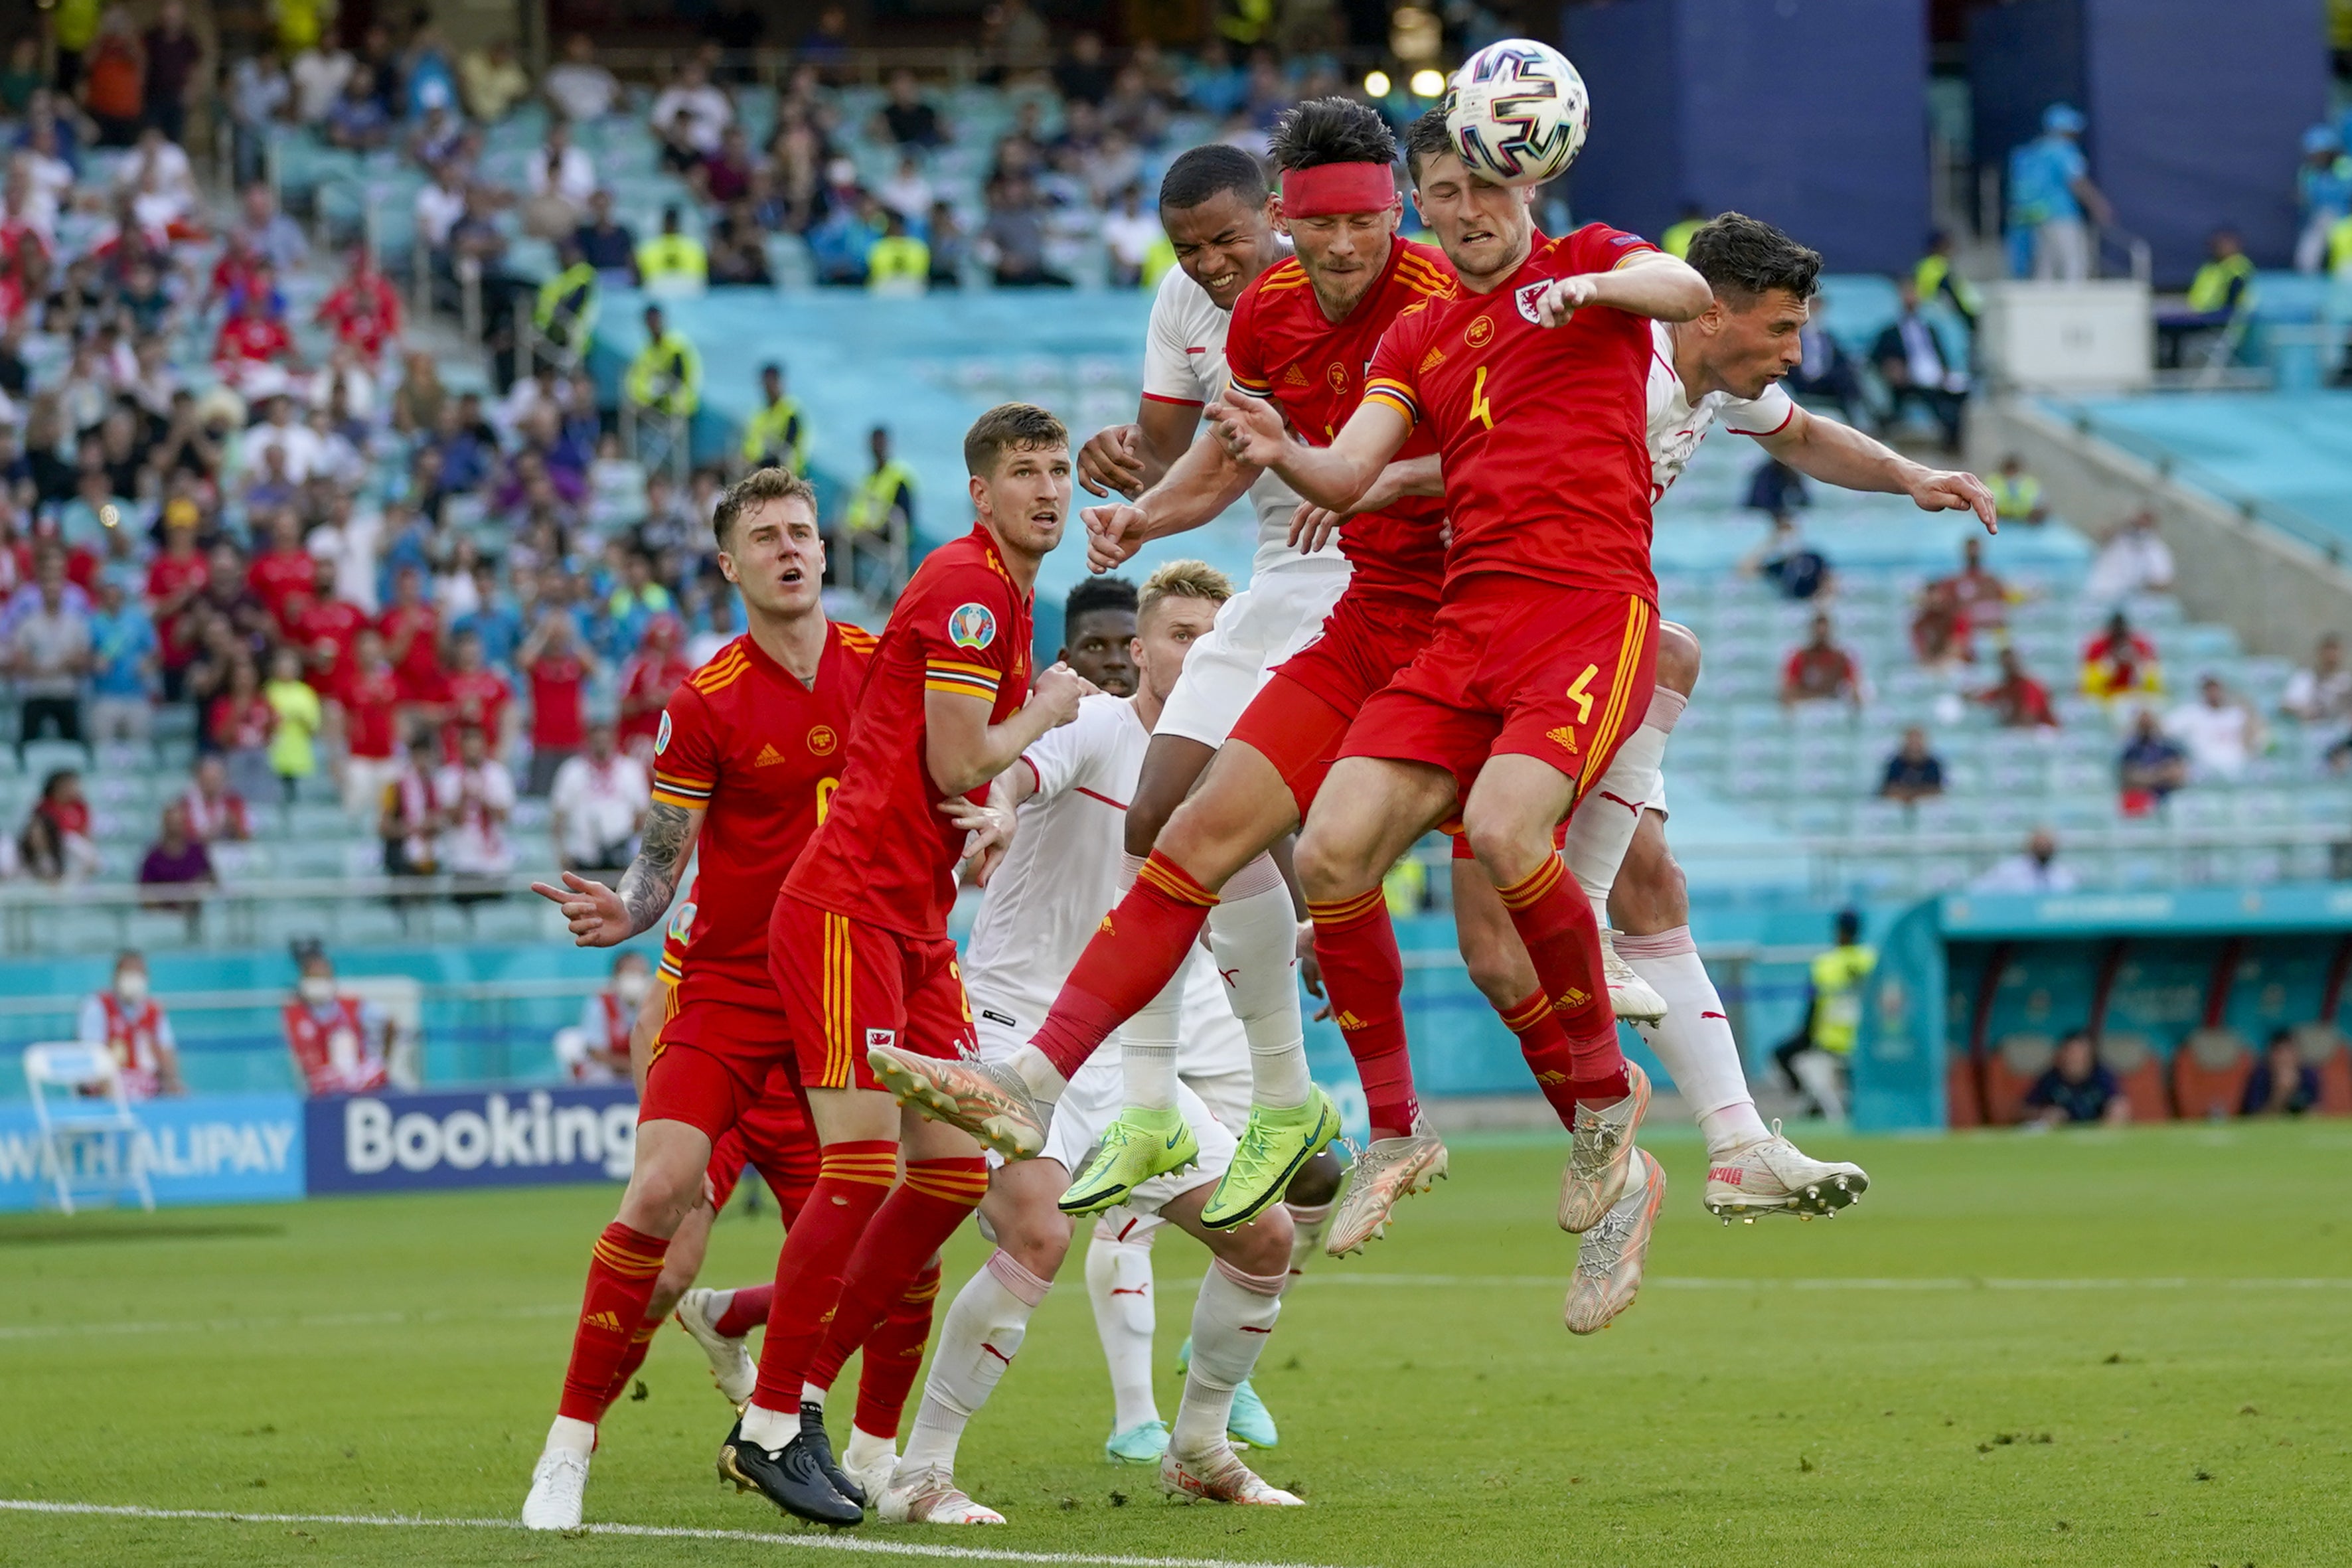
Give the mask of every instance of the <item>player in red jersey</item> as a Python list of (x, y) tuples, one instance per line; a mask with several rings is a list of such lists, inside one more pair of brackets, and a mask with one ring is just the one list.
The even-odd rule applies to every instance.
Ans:
[(748, 628), (674, 695), (666, 714), (654, 791), (639, 852), (616, 889), (567, 872), (561, 889), (535, 883), (535, 890), (562, 905), (578, 945), (611, 947), (653, 927), (669, 907), (679, 874), (699, 844), (702, 869), (688, 961), (648, 1067), (630, 1186), (594, 1250), (560, 1407), (522, 1510), (526, 1525), (561, 1530), (577, 1526), (596, 1423), (614, 1392), (619, 1367), (644, 1337), (646, 1315), (673, 1237), (700, 1199), (714, 1145), (740, 1125), (750, 1158), (770, 1172), (789, 1171), (795, 1153), (775, 1118), (748, 1114), (775, 1099), (770, 1070), (789, 1057), (785, 1021), (766, 966), (765, 925), (777, 886), (813, 831), (840, 774), (840, 745), (874, 645), (868, 633), (827, 622), (819, 598), (824, 560), (814, 495), (804, 480), (773, 468), (751, 474), (723, 496), (713, 522), (721, 570), (741, 593)]
[[(915, 1066), (944, 1102), (978, 1108), (967, 1124), (1008, 1155), (1034, 1152), (1052, 1100), (1105, 1037), (1158, 994), (1188, 952), (1225, 881), (1298, 826), (1359, 705), (1410, 658), (1428, 634), (1442, 559), (1442, 503), (1423, 498), (1357, 513), (1341, 531), (1353, 574), (1318, 639), (1277, 668), (1242, 716), (1192, 795), (1168, 820), (1129, 892), (1093, 938), (1032, 1043), (999, 1067)], [(1306, 443), (1325, 441), (1348, 420), (1363, 392), (1363, 365), (1400, 314), (1449, 297), (1454, 280), (1440, 255), (1399, 238), (1393, 138), (1374, 110), (1332, 98), (1299, 105), (1276, 128), (1273, 153), (1283, 172), (1279, 213), (1297, 257), (1265, 270), (1236, 302), (1225, 345), (1233, 388)], [(1263, 1210), (1337, 1130), (1330, 1100), (1309, 1082), (1302, 1048), (1263, 1053), (1253, 1041), (1253, 1108), (1231, 1168), (1202, 1215), (1212, 1228), (1243, 1223)], [(1203, 436), (1138, 503), (1090, 510), (1090, 563), (1106, 568), (1147, 541), (1200, 524), (1238, 498), (1264, 469), (1231, 459), (1217, 438)], [(1062, 1205), (1074, 1214), (1107, 1207), (1164, 1168), (1180, 1116), (1150, 1057), (1129, 1052), (1129, 1107), (1106, 1132), (1102, 1154), (1072, 1185)], [(1377, 1130), (1402, 1133), (1413, 1120), (1401, 1037), (1392, 1058), (1358, 1057)]]
[[(1713, 302), (1703, 278), (1637, 237), (1592, 224), (1558, 240), (1534, 234), (1528, 191), (1488, 184), (1462, 167), (1433, 113), (1414, 126), (1407, 146), (1417, 203), (1462, 279), (1458, 297), (1402, 316), (1375, 354), (1362, 405), (1326, 447), (1297, 446), (1260, 405), (1232, 398), (1208, 413), (1236, 458), (1274, 467), (1311, 503), (1344, 511), (1357, 502), (1423, 426), (1440, 442), (1450, 530), (1445, 592), (1430, 644), (1358, 717), (1301, 837), (1298, 868), (1318, 921), (1378, 897), (1381, 877), (1422, 833), (1456, 814), (1541, 982), (1507, 1022), (1553, 1016), (1563, 1025), (1575, 1139), (1560, 1205), (1563, 1228), (1588, 1231), (1622, 1203), (1654, 1215), (1663, 1183), (1632, 1142), (1648, 1091), (1619, 1050), (1593, 912), (1555, 853), (1556, 831), (1648, 706), (1656, 654), (1655, 584), (1651, 574), (1646, 382), (1653, 320), (1690, 321)], [(1334, 1237), (1386, 1211), (1409, 1185), (1388, 1175), (1428, 1158), (1437, 1141), (1426, 1135), (1369, 1152), (1334, 1225)], [(1334, 973), (1325, 966), (1334, 1008), (1392, 1012), (1402, 972)]]

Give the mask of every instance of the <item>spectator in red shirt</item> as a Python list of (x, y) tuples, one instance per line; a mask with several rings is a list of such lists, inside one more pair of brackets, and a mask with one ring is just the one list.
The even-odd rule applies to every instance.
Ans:
[(1812, 618), (1809, 641), (1790, 655), (1784, 667), (1780, 699), (1784, 707), (1809, 701), (1845, 701), (1859, 709), (1864, 698), (1861, 672), (1853, 656), (1833, 642), (1830, 616), (1817, 613)]
[(286, 368), (294, 357), (294, 342), (284, 322), (269, 313), (269, 299), (265, 290), (254, 287), (237, 295), (231, 316), (221, 325), (212, 357), (223, 380), (235, 387), (254, 382), (257, 367)]
[(444, 725), (444, 747), (450, 759), (458, 756), (459, 731), (468, 727), (480, 729), (492, 756), (501, 755), (506, 748), (511, 691), (504, 679), (488, 666), (483, 643), (478, 634), (470, 630), (457, 634), (452, 642), (455, 668), (447, 678)]
[(269, 261), (245, 229), (232, 229), (210, 277), (206, 308), (215, 302), (257, 296), (267, 300), (273, 292), (274, 285)]
[(388, 1083), (388, 1061), (397, 1038), (395, 1024), (378, 1005), (341, 992), (336, 984), (333, 966), (325, 953), (314, 948), (302, 955), (295, 997), (284, 1007), (283, 1017), (289, 1050), (308, 1093), (314, 1097), (370, 1092)]
[(532, 756), (527, 794), (545, 796), (562, 763), (579, 752), (586, 741), (582, 692), (593, 669), (593, 657), (581, 644), (570, 615), (562, 609), (548, 610), (517, 654), (518, 664), (530, 683)]
[(149, 566), (144, 595), (160, 639), (165, 696), (177, 700), (188, 668), (200, 654), (195, 620), (188, 613), (208, 576), (207, 563), (196, 546), (196, 510), (189, 504), (183, 512), (173, 506), (165, 510), (164, 549)]
[(252, 837), (246, 799), (231, 788), (226, 763), (219, 754), (207, 754), (197, 759), (191, 785), (182, 799), (190, 835), (200, 842), (245, 841)]
[(354, 248), (351, 268), (343, 282), (322, 301), (316, 319), (334, 331), (338, 342), (361, 353), (371, 366), (379, 362), (384, 345), (400, 332), (400, 306), (397, 293), (386, 279), (375, 269), (364, 245)]
[(399, 693), (396, 674), (385, 652), (382, 635), (371, 626), (363, 626), (356, 633), (356, 647), (342, 677), (331, 692), (336, 722), (344, 742), (341, 798), (347, 814), (357, 817), (380, 807), (385, 785), (398, 771)]
[(49, 773), (17, 844), (25, 871), (35, 878), (47, 882), (80, 881), (97, 873), (101, 860), (90, 831), (90, 810), (82, 793), (79, 771), (67, 769)]
[(394, 575), (393, 600), (378, 622), (400, 684), (403, 702), (436, 705), (444, 700), (446, 682), (439, 647), (440, 624), (437, 609), (425, 597), (423, 574), (414, 566), (402, 566)]
[(1954, 579), (1929, 582), (1922, 591), (1910, 630), (1916, 656), (1925, 668), (1948, 672), (1956, 665), (1973, 661), (1970, 620), (1957, 594)]
[(673, 691), (693, 672), (683, 654), (683, 626), (675, 616), (665, 614), (653, 616), (647, 623), (641, 650), (625, 665), (621, 679), (618, 732), (623, 748), (645, 762), (650, 762), (664, 708)]
[(292, 634), (296, 628), (294, 608), (289, 602), (296, 595), (310, 595), (316, 580), (316, 565), (303, 546), (299, 515), (289, 506), (272, 514), (268, 529), (268, 547), (252, 560), (247, 572), (247, 583), (282, 632)]
[(2013, 647), (2002, 648), (2000, 658), (2000, 680), (1986, 689), (1973, 694), (1971, 700), (1988, 706), (2001, 727), (2025, 729), (2059, 727), (2047, 689), (2026, 673)]
[(311, 684), (330, 695), (339, 687), (352, 660), (358, 638), (371, 625), (366, 610), (336, 594), (337, 568), (332, 559), (321, 557), (313, 559), (310, 590), (289, 599), (294, 614), (292, 635), (304, 647)]
[(2002, 579), (1983, 566), (1981, 539), (1972, 536), (1963, 542), (1963, 570), (1948, 580), (1954, 598), (1971, 628), (1992, 630), (2006, 626), (2013, 595)]
[(263, 695), (258, 669), (251, 658), (240, 655), (229, 667), (226, 689), (213, 700), (207, 713), (206, 736), (213, 749), (223, 755), (231, 788), (247, 798), (273, 797), (279, 790), (268, 752), (277, 721), (277, 712)]
[(2086, 643), (2082, 654), (2081, 684), (2085, 694), (2106, 700), (2162, 692), (2163, 685), (2158, 651), (2153, 643), (2132, 629), (2123, 611), (2115, 611), (2103, 633)]

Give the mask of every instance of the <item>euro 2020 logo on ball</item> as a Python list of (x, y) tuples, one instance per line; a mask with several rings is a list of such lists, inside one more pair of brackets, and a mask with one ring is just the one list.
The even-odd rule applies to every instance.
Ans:
[(958, 647), (982, 650), (992, 644), (996, 634), (995, 617), (988, 606), (976, 603), (967, 603), (952, 612), (948, 624), (950, 640)]

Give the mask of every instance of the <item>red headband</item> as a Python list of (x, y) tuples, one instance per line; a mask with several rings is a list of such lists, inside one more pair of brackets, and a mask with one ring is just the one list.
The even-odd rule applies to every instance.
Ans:
[(1370, 163), (1343, 163), (1283, 172), (1281, 178), (1282, 214), (1287, 218), (1298, 218), (1387, 210), (1397, 204), (1397, 189), (1391, 166)]

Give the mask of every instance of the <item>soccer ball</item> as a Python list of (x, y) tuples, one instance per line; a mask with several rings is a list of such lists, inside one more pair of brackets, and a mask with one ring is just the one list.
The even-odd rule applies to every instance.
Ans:
[(1540, 42), (1521, 38), (1496, 42), (1473, 54), (1454, 74), (1446, 107), (1447, 126), (1459, 156), (1471, 171), (1512, 187), (1540, 184), (1564, 172), (1581, 148), (1590, 124), (1590, 103), (1580, 75), (1562, 53)]

